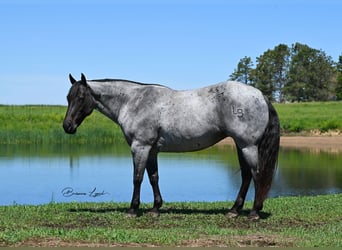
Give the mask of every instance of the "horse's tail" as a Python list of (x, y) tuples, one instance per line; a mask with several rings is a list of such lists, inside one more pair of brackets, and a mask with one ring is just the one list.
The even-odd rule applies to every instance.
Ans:
[(280, 128), (279, 119), (276, 111), (272, 105), (266, 97), (265, 98), (268, 105), (269, 113), (269, 119), (268, 124), (262, 137), (258, 144), (258, 168), (259, 172), (257, 181), (260, 189), (259, 198), (263, 201), (266, 197), (270, 189), (275, 172), (276, 172), (278, 155), (280, 139)]

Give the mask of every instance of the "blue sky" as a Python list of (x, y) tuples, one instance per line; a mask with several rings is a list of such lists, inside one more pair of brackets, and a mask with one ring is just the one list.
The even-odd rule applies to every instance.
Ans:
[(219, 0), (176, 0), (172, 1), (142, 0), (128, 0), (58, 1), (0, 0), (0, 104), (66, 104), (66, 95), (70, 86), (67, 74), (72, 73), (77, 80), (83, 72), (88, 79), (111, 78), (119, 78), (151, 83), (163, 84), (176, 89), (187, 89), (196, 88), (226, 80), (236, 67), (239, 60), (245, 56), (250, 56), (253, 60), (267, 50), (281, 43), (289, 45), (299, 42), (324, 51), (336, 61), (342, 53), (342, 0), (264, 0), (260, 1), (244, 0), (229, 1)]

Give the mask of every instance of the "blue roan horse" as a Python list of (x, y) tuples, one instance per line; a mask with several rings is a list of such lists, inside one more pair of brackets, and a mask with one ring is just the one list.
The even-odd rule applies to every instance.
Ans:
[(253, 208), (249, 215), (251, 219), (258, 219), (265, 199), (270, 188), (276, 167), (279, 147), (279, 121), (275, 109), (259, 90), (247, 85), (235, 82), (224, 82), (195, 90), (177, 91), (161, 85), (144, 84), (131, 81), (106, 79), (98, 80), (87, 80), (83, 74), (80, 81), (76, 81), (70, 74), (69, 76), (72, 86), (67, 96), (68, 108), (63, 124), (65, 132), (73, 134), (84, 119), (96, 109), (119, 125), (131, 149), (134, 166), (134, 174), (133, 178), (134, 188), (131, 204), (127, 214), (135, 216), (140, 203), (140, 189), (146, 168), (154, 195), (154, 205), (151, 212), (159, 215), (159, 208), (163, 205), (158, 183), (158, 173), (157, 156), (159, 152), (181, 152), (201, 150), (214, 144), (226, 137), (232, 137), (236, 143), (242, 178), (242, 183), (234, 205), (228, 212), (228, 217), (236, 217), (243, 206), (245, 198), (252, 178), (255, 188), (255, 196)]

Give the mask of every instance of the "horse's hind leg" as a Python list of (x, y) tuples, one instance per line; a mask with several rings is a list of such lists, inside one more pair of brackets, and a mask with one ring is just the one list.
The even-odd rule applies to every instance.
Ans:
[(228, 212), (227, 216), (231, 218), (238, 216), (239, 211), (243, 208), (244, 203), (247, 192), (252, 178), (251, 169), (250, 165), (249, 164), (246, 160), (244, 155), (241, 149), (237, 147), (239, 163), (240, 163), (242, 182), (240, 189), (235, 202), (233, 206)]
[(260, 217), (258, 213), (263, 208), (263, 204), (266, 198), (268, 192), (271, 186), (272, 179), (273, 175), (273, 171), (270, 171), (263, 166), (265, 161), (268, 159), (259, 159), (260, 155), (259, 154), (258, 146), (248, 146), (250, 147), (243, 148), (239, 154), (239, 159), (242, 158), (244, 163), (245, 162), (249, 169), (249, 178), (252, 177), (254, 182), (255, 194), (253, 207), (251, 211), (248, 216), (252, 220), (258, 220)]
[(249, 218), (252, 220), (258, 220), (260, 217), (258, 213), (263, 209), (263, 203), (265, 200), (267, 196), (267, 194), (271, 186), (269, 185), (271, 184), (273, 175), (269, 175), (263, 170), (254, 174), (253, 172), (253, 178), (255, 189), (255, 195), (253, 208), (249, 214)]
[(154, 205), (150, 212), (159, 215), (159, 209), (162, 205), (162, 198), (161, 196), (158, 182), (159, 182), (158, 168), (157, 157), (157, 153), (152, 150), (151, 151), (148, 160), (146, 168), (147, 168), (147, 170), (151, 186), (152, 186), (154, 197)]

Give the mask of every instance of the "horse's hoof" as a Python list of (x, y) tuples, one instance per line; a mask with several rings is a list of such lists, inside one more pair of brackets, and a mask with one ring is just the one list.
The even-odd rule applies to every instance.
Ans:
[(128, 218), (133, 218), (137, 217), (137, 213), (132, 209), (129, 209), (131, 210), (127, 210), (129, 211), (127, 212), (125, 217)]
[(257, 212), (252, 212), (248, 215), (248, 219), (251, 221), (257, 221), (261, 218), (260, 217)]
[(152, 217), (159, 217), (160, 215), (160, 213), (158, 212), (153, 211), (149, 211), (148, 214), (149, 215)]
[(157, 208), (152, 208), (152, 209), (148, 211), (148, 214), (153, 217), (159, 217), (160, 215), (159, 209)]
[(239, 214), (237, 212), (233, 211), (230, 211), (225, 215), (229, 218), (234, 218), (238, 217)]
[(137, 216), (137, 214), (133, 213), (126, 213), (125, 217), (128, 218), (136, 218)]

